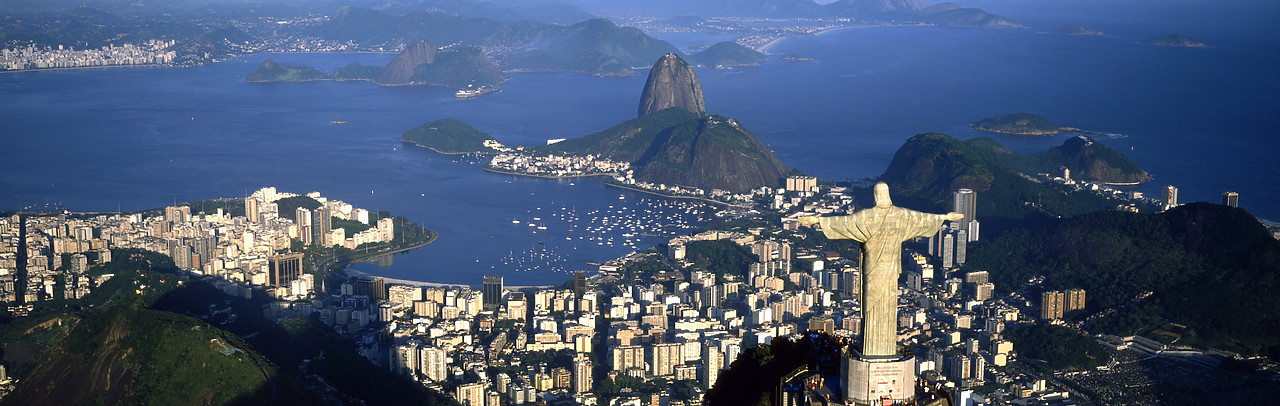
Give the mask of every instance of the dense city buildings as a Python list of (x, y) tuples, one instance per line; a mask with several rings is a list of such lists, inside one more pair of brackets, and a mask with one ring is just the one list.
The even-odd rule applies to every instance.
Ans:
[(169, 49), (174, 46), (175, 41), (160, 41), (153, 40), (140, 44), (109, 45), (94, 49), (75, 50), (59, 45), (55, 48), (51, 47), (37, 47), (33, 45), (16, 48), (0, 49), (0, 71), (11, 70), (11, 71), (41, 69), (152, 65), (164, 65), (172, 63), (176, 56), (175, 51)]
[[(111, 260), (111, 248), (136, 247), (166, 254), (192, 277), (212, 283), (228, 295), (243, 297), (265, 294), (272, 300), (263, 313), (274, 322), (311, 317), (339, 332), (362, 356), (406, 379), (470, 405), (543, 403), (598, 405), (651, 404), (652, 396), (671, 404), (696, 405), (743, 353), (782, 338), (796, 340), (818, 333), (855, 343), (865, 327), (863, 268), (856, 253), (806, 241), (818, 230), (796, 224), (799, 215), (852, 213), (852, 200), (844, 189), (817, 187), (808, 191), (766, 190), (764, 201), (782, 214), (779, 224), (740, 231), (709, 230), (669, 239), (666, 251), (639, 251), (599, 265), (596, 270), (574, 272), (562, 286), (507, 287), (501, 275), (478, 275), (476, 287), (408, 285), (376, 277), (353, 277), (326, 289), (308, 269), (308, 256), (293, 249), (330, 244), (350, 248), (394, 238), (394, 224), (351, 205), (314, 194), (294, 195), (267, 188), (229, 204), (245, 208), (244, 216), (180, 204), (157, 212), (83, 217), (49, 216), (0, 218), (0, 292), (10, 303), (48, 301), (53, 291), (80, 298), (112, 276), (90, 277), (86, 270)], [(840, 378), (829, 381), (834, 393), (862, 393), (902, 400), (917, 387), (945, 388), (971, 404), (1013, 404), (1072, 398), (1057, 380), (1039, 381), (1016, 366), (1018, 352), (1006, 333), (1038, 321), (1067, 325), (1071, 311), (1086, 308), (1084, 289), (1043, 290), (1036, 279), (1022, 287), (998, 287), (988, 271), (963, 268), (968, 233), (958, 223), (944, 225), (936, 235), (907, 243), (890, 334), (892, 345), (912, 350), (911, 363), (846, 363)], [(752, 258), (739, 274), (713, 272), (693, 261), (710, 247), (734, 247)], [(1160, 353), (1169, 349), (1122, 336), (1119, 343)], [(991, 384), (1003, 388), (998, 403), (973, 391)], [(25, 285), (17, 277), (18, 251), (27, 255)], [(313, 208), (288, 206), (304, 196), (319, 204)], [(18, 237), (24, 223), (30, 231), (23, 251)], [(346, 235), (351, 223), (368, 227)], [(10, 312), (19, 315), (24, 307), (11, 303)], [(686, 384), (693, 392), (671, 393)], [(638, 390), (663, 381), (661, 389)], [(1038, 294), (1039, 304), (1022, 298)]]

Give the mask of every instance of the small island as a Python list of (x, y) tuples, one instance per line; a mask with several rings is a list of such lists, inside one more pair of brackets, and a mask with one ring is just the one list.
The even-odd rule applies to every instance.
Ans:
[(764, 54), (731, 41), (724, 41), (713, 45), (699, 52), (687, 56), (691, 64), (709, 67), (722, 68), (745, 66), (755, 66), (768, 60), (768, 56)]
[(983, 131), (1006, 134), (1023, 135), (1053, 135), (1059, 133), (1059, 128), (1052, 122), (1041, 116), (1029, 113), (1018, 113), (982, 119), (970, 125), (973, 128)]
[(1056, 34), (1077, 35), (1102, 35), (1105, 33), (1090, 28), (1078, 25), (1067, 25), (1052, 31)]
[(343, 81), (359, 80), (372, 82), (382, 86), (400, 86), (423, 85), (440, 86), (458, 89), (456, 96), (460, 98), (469, 98), (499, 90), (507, 78), (486, 55), (479, 46), (459, 47), (440, 50), (424, 40), (409, 45), (384, 67), (368, 66), (354, 63), (341, 67), (331, 74), (327, 74), (311, 67), (282, 65), (269, 58), (245, 79), (246, 82), (260, 83), (269, 82), (297, 82), (326, 80)]
[(301, 82), (321, 80), (327, 80), (329, 76), (311, 67), (303, 66), (298, 67), (282, 65), (275, 62), (272, 58), (268, 58), (253, 72), (246, 77), (245, 81), (253, 83), (272, 82)]
[(1197, 47), (1205, 47), (1204, 43), (1196, 39), (1178, 34), (1169, 34), (1144, 41), (1144, 44), (1159, 46), (1192, 48)]
[(489, 134), (482, 132), (463, 122), (452, 118), (446, 118), (425, 123), (402, 134), (402, 141), (411, 144), (444, 154), (495, 153), (506, 148)]

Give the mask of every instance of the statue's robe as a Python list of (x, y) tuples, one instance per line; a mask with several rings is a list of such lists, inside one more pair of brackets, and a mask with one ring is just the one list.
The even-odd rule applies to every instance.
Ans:
[(866, 358), (897, 358), (897, 285), (902, 263), (901, 254), (901, 243), (910, 239), (933, 235), (939, 230), (945, 220), (945, 215), (924, 213), (894, 206), (865, 209), (848, 216), (820, 218), (819, 223), (825, 236), (830, 239), (850, 239), (862, 243), (862, 267), (861, 288), (862, 320), (862, 356)]

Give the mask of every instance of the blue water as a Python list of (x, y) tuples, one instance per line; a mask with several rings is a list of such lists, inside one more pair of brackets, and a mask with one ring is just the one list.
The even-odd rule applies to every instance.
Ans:
[[(599, 180), (564, 181), (518, 178), (484, 173), (472, 162), (403, 146), (398, 140), (402, 131), (430, 120), (455, 116), (509, 144), (538, 145), (548, 139), (586, 135), (633, 117), (645, 76), (602, 78), (563, 73), (514, 73), (502, 92), (466, 101), (453, 100), (452, 91), (439, 88), (386, 88), (363, 82), (248, 84), (241, 79), (266, 57), (255, 56), (202, 67), (182, 69), (145, 68), (36, 72), (0, 75), (0, 118), (5, 157), (0, 172), (0, 209), (59, 201), (71, 210), (136, 210), (192, 200), (237, 196), (269, 184), (294, 193), (314, 191), (370, 209), (394, 211), (441, 233), (438, 243), (397, 257), (393, 266), (359, 265), (360, 270), (396, 278), (475, 284), (482, 274), (505, 274), (510, 285), (562, 283), (568, 275), (544, 269), (516, 272), (507, 259), (513, 256), (554, 258), (560, 269), (579, 269), (630, 252), (630, 248), (563, 240), (570, 225), (544, 219), (548, 229), (538, 235), (526, 222), (546, 211), (634, 210), (646, 196), (604, 187)], [(880, 175), (901, 143), (916, 133), (938, 131), (962, 138), (983, 136), (965, 125), (987, 116), (1026, 111), (1041, 114), (1061, 124), (1122, 135), (1101, 141), (1129, 155), (1157, 179), (1139, 188), (1153, 194), (1167, 183), (1179, 187), (1182, 200), (1216, 201), (1223, 190), (1239, 191), (1241, 206), (1264, 218), (1280, 219), (1280, 174), (1274, 161), (1280, 154), (1280, 82), (1274, 38), (1225, 40), (1199, 50), (1142, 46), (1140, 36), (1075, 37), (1042, 33), (1054, 28), (998, 31), (917, 27), (843, 29), (816, 37), (785, 40), (770, 51), (814, 57), (814, 62), (771, 61), (755, 68), (697, 71), (711, 112), (737, 118), (791, 166), (827, 179), (856, 179)], [(282, 64), (307, 64), (328, 71), (351, 62), (384, 64), (391, 55), (363, 54), (274, 54)], [(1061, 143), (1065, 137), (1029, 138), (994, 136), (1017, 151), (1033, 153)], [(348, 120), (349, 126), (331, 125), (331, 120)], [(648, 236), (641, 246), (661, 240)]]

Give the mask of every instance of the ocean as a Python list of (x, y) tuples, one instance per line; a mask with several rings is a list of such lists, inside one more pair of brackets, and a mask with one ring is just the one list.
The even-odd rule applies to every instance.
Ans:
[[(366, 82), (244, 83), (242, 79), (268, 56), (256, 55), (195, 68), (126, 68), (0, 74), (0, 118), (5, 157), (0, 177), (0, 208), (8, 210), (55, 202), (73, 211), (131, 211), (194, 200), (243, 196), (264, 185), (299, 193), (314, 191), (366, 208), (397, 213), (442, 234), (436, 243), (381, 263), (356, 264), (358, 271), (395, 278), (446, 283), (478, 284), (483, 274), (504, 274), (509, 285), (559, 284), (570, 278), (568, 273), (666, 240), (627, 231), (621, 220), (692, 226), (711, 220), (704, 209), (605, 186), (600, 179), (551, 180), (514, 177), (483, 172), (477, 160), (443, 155), (401, 144), (400, 133), (424, 122), (447, 117), (460, 119), (510, 145), (537, 145), (548, 139), (583, 136), (634, 117), (645, 76), (603, 78), (567, 73), (513, 73), (502, 91), (470, 100), (454, 100), (452, 90), (430, 87), (380, 87)], [(1132, 158), (1156, 179), (1137, 188), (1155, 197), (1166, 184), (1179, 187), (1181, 201), (1217, 201), (1224, 190), (1240, 193), (1240, 205), (1261, 218), (1280, 219), (1280, 176), (1275, 160), (1280, 154), (1280, 74), (1274, 39), (1202, 35), (1208, 47), (1196, 49), (1150, 47), (1139, 42), (1168, 32), (1072, 36), (1049, 34), (1053, 26), (1034, 26), (1016, 31), (923, 27), (879, 27), (844, 29), (780, 42), (769, 52), (813, 57), (813, 62), (772, 60), (759, 66), (725, 70), (697, 69), (709, 112), (736, 118), (791, 166), (825, 179), (852, 180), (880, 175), (904, 140), (921, 132), (940, 132), (964, 139), (989, 135), (1020, 153), (1040, 151), (1062, 143), (1066, 136), (1032, 138), (979, 133), (966, 125), (981, 118), (1017, 112), (1035, 112), (1061, 125), (1114, 134), (1098, 139)], [(392, 54), (279, 54), (270, 56), (285, 65), (310, 65), (327, 72), (349, 63), (384, 64)], [(683, 34), (667, 37), (683, 49), (723, 38)], [(605, 218), (613, 219), (614, 230), (590, 230)]]

